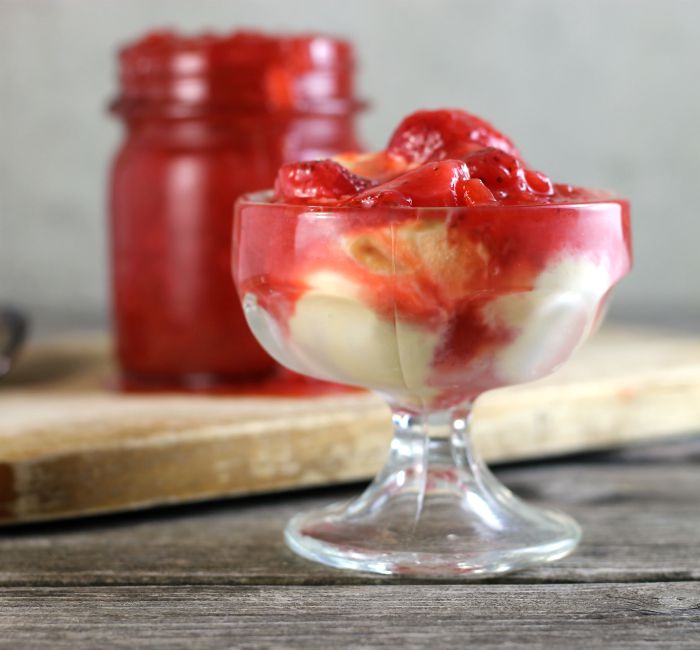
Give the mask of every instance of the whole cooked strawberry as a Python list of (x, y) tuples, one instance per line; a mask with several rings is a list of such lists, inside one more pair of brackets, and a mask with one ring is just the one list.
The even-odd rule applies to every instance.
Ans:
[(452, 158), (460, 158), (469, 153), (484, 147), (495, 147), (515, 156), (520, 155), (512, 141), (493, 127), (490, 123), (465, 111), (456, 109), (417, 111), (406, 117), (400, 124), (391, 137), (387, 149), (388, 154), (401, 158), (411, 163), (420, 164), (428, 161)]

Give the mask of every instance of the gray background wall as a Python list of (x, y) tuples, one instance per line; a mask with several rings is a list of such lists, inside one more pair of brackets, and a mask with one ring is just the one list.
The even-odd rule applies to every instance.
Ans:
[(460, 106), (487, 117), (514, 138), (530, 162), (560, 180), (613, 188), (632, 199), (637, 269), (618, 292), (615, 313), (618, 317), (700, 322), (700, 217), (697, 205), (700, 169), (700, 2), (689, 0), (493, 0), (310, 0), (0, 0), (0, 299), (20, 303), (32, 313), (40, 331), (48, 322), (70, 328), (106, 322), (106, 285), (104, 192), (107, 163), (120, 137), (120, 126), (105, 116), (105, 103), (115, 90), (113, 53), (116, 45), (153, 26), (168, 25), (190, 30), (260, 26), (272, 30), (322, 30), (353, 38), (360, 58), (360, 87), (375, 106), (361, 121), (366, 142), (379, 147), (402, 114), (419, 107)]

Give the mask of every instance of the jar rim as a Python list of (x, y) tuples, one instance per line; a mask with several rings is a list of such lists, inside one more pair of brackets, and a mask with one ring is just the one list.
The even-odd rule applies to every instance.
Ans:
[(154, 30), (126, 44), (119, 49), (118, 56), (120, 67), (144, 74), (166, 70), (173, 74), (191, 75), (218, 68), (244, 70), (286, 61), (298, 66), (315, 69), (354, 66), (354, 52), (350, 42), (342, 38), (319, 33), (275, 34), (245, 29), (223, 33), (207, 31), (196, 34), (188, 35), (172, 30)]
[(355, 64), (352, 45), (345, 40), (320, 34), (272, 34), (242, 30), (221, 34), (210, 32), (189, 36), (173, 31), (163, 30), (150, 33), (122, 47), (118, 54), (120, 93), (111, 105), (114, 113), (145, 111), (147, 106), (168, 107), (167, 113), (196, 113), (235, 109), (280, 112), (346, 113), (360, 109), (363, 103), (355, 98), (353, 81)]

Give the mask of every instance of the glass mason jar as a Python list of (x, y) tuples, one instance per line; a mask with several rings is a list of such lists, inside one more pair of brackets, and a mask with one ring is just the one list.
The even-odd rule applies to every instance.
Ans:
[(233, 202), (240, 194), (271, 186), (278, 166), (287, 161), (325, 157), (360, 148), (355, 133), (355, 118), (362, 105), (354, 96), (352, 47), (346, 42), (321, 36), (280, 37), (244, 32), (223, 36), (184, 37), (168, 32), (156, 32), (124, 48), (119, 55), (120, 92), (110, 109), (125, 122), (126, 137), (113, 162), (110, 193), (112, 289), (117, 356), (123, 385), (130, 388), (215, 388), (271, 371), (276, 365), (251, 335), (237, 300), (230, 269)]

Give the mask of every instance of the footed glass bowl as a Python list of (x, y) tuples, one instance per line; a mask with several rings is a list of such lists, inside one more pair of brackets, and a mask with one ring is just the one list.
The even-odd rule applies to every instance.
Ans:
[(614, 285), (631, 268), (629, 205), (621, 199), (571, 204), (438, 208), (326, 208), (274, 203), (263, 193), (238, 200), (235, 217), (234, 274), (249, 326), (263, 347), (282, 365), (312, 377), (364, 387), (381, 395), (391, 407), (395, 433), (386, 464), (363, 494), (351, 501), (295, 516), (285, 529), (288, 545), (303, 557), (337, 567), (389, 574), (444, 577), (493, 575), (560, 558), (572, 551), (580, 538), (579, 525), (565, 514), (525, 504), (495, 479), (469, 443), (469, 419), (474, 400), (486, 390), (541, 378), (560, 367), (598, 325)]

